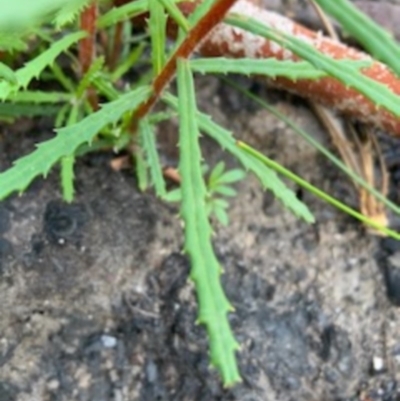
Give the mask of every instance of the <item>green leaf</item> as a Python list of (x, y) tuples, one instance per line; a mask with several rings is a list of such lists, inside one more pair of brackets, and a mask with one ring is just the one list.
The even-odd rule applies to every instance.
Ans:
[(246, 175), (244, 171), (239, 169), (234, 169), (229, 171), (228, 171), (218, 178), (218, 184), (222, 184), (223, 182), (224, 184), (233, 183), (242, 180), (245, 176)]
[(335, 60), (323, 54), (305, 42), (301, 40), (270, 28), (256, 20), (251, 18), (236, 15), (236, 16), (231, 15), (225, 21), (230, 24), (271, 40), (290, 50), (301, 58), (308, 61), (317, 68), (325, 71), (331, 76), (336, 78), (344, 84), (357, 90), (371, 100), (378, 106), (382, 106), (395, 115), (400, 117), (400, 107), (399, 96), (386, 86), (364, 75), (356, 68), (352, 62), (346, 63), (342, 61)]
[(32, 104), (20, 104), (10, 103), (0, 103), (0, 115), (4, 117), (12, 117), (10, 118), (22, 117), (49, 116), (57, 114), (61, 107), (54, 105), (45, 105), (47, 106)]
[(15, 103), (56, 103), (69, 102), (73, 100), (73, 95), (68, 93), (62, 92), (55, 92), (33, 91), (20, 91), (10, 95), (7, 99)]
[(42, 175), (46, 176), (53, 165), (64, 156), (68, 156), (74, 153), (78, 146), (92, 141), (96, 134), (107, 124), (116, 122), (126, 112), (130, 111), (136, 107), (142, 102), (147, 99), (152, 90), (148, 87), (140, 87), (127, 94), (123, 95), (116, 101), (106, 104), (98, 111), (90, 115), (78, 123), (59, 130), (56, 137), (47, 141), (40, 143), (34, 151), (28, 155), (17, 160), (13, 167), (0, 174), (0, 199), (3, 199), (11, 193), (15, 191), (23, 191), (35, 177)]
[(181, 190), (182, 189), (178, 188), (167, 192), (167, 193), (163, 198), (163, 200), (173, 203), (176, 202), (180, 202), (182, 198)]
[(217, 164), (213, 169), (209, 177), (209, 187), (214, 187), (216, 182), (223, 173), (225, 169), (225, 163), (222, 161), (218, 163)]
[(122, 21), (128, 20), (134, 17), (147, 12), (148, 10), (148, 0), (136, 0), (128, 3), (124, 5), (119, 7), (115, 7), (100, 17), (97, 21), (97, 28), (103, 29)]
[(229, 197), (233, 197), (237, 195), (237, 191), (235, 190), (231, 187), (223, 185), (218, 185), (214, 190), (213, 188), (213, 192), (219, 194)]
[(136, 175), (139, 189), (143, 192), (144, 191), (148, 188), (148, 166), (144, 156), (143, 148), (140, 146), (136, 146), (135, 153), (134, 152), (135, 157)]
[(148, 21), (148, 26), (150, 34), (151, 42), (151, 49), (153, 70), (154, 76), (157, 76), (161, 71), (165, 63), (165, 53), (166, 31), (166, 24), (167, 20), (163, 5), (159, 0), (148, 0), (149, 7), (150, 17)]
[(346, 0), (315, 0), (325, 11), (334, 17), (337, 21), (373, 55), (387, 64), (400, 76), (400, 68), (399, 64), (400, 56), (400, 48), (391, 35), (384, 29), (375, 23), (367, 16), (361, 12), (352, 4)]
[[(322, 71), (314, 66), (310, 63), (305, 61), (298, 62), (287, 60), (279, 60), (271, 58), (267, 59), (258, 59), (242, 58), (236, 59), (220, 57), (214, 58), (203, 58), (191, 60), (191, 66), (193, 70), (202, 73), (220, 73), (224, 74), (231, 73), (235, 73), (249, 75), (261, 75), (271, 77), (269, 78), (284, 77), (292, 80), (303, 79), (317, 79), (326, 76), (326, 72)], [(338, 64), (349, 65), (355, 69), (369, 66), (372, 62), (365, 60), (360, 61), (338, 60)]]
[[(244, 168), (253, 172), (258, 177), (264, 188), (270, 189), (279, 200), (290, 210), (299, 217), (310, 223), (314, 223), (314, 218), (307, 206), (298, 199), (295, 193), (286, 186), (279, 178), (274, 171), (270, 169), (258, 160), (255, 160), (236, 146), (236, 142), (230, 132), (212, 121), (208, 115), (198, 112), (197, 111), (196, 116), (200, 129), (220, 144), (220, 146), (228, 151), (232, 154), (240, 161)], [(177, 109), (177, 99), (170, 94), (165, 94), (163, 97), (164, 101), (173, 108)]]
[(74, 171), (73, 166), (74, 168), (75, 157), (72, 155), (62, 157), (61, 162), (61, 185), (63, 193), (63, 198), (66, 202), (71, 203), (74, 197), (74, 184), (73, 186), (74, 178)]
[(229, 207), (229, 203), (224, 199), (218, 198), (214, 199), (213, 199), (212, 203), (213, 207), (224, 209), (227, 209)]
[(177, 76), (178, 86), (178, 107), (180, 123), (179, 132), (179, 138), (180, 156), (179, 169), (182, 179), (181, 189), (182, 193), (181, 214), (185, 224), (185, 250), (190, 256), (192, 267), (190, 275), (196, 286), (199, 308), (199, 314), (198, 321), (206, 326), (210, 342), (210, 352), (211, 362), (219, 371), (226, 386), (232, 385), (240, 380), (235, 354), (238, 347), (233, 335), (226, 314), (233, 309), (227, 300), (220, 283), (221, 268), (214, 253), (211, 241), (211, 228), (208, 218), (205, 201), (207, 193), (201, 170), (201, 156), (199, 142), (199, 133), (196, 118), (196, 108), (194, 86), (188, 61), (179, 59)]
[(153, 127), (149, 123), (148, 118), (143, 118), (139, 124), (139, 129), (141, 140), (142, 147), (147, 157), (147, 163), (149, 167), (152, 180), (155, 188), (156, 194), (158, 197), (163, 198), (166, 194), (166, 187), (158, 154), (156, 147), (155, 134), (154, 136)]

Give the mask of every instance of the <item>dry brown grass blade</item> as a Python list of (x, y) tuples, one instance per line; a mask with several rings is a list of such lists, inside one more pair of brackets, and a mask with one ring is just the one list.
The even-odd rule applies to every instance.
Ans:
[[(346, 133), (346, 129), (336, 116), (324, 107), (312, 102), (312, 107), (322, 123), (329, 133), (345, 164), (358, 175), (362, 177), (370, 186), (376, 188), (376, 178), (375, 159), (377, 158), (379, 165), (381, 184), (380, 192), (386, 197), (388, 193), (388, 189), (389, 175), (384, 162), (378, 141), (369, 128), (364, 130), (366, 134), (361, 141), (359, 134), (353, 124), (348, 123), (347, 126), (353, 138), (353, 142), (348, 139)], [(380, 202), (368, 191), (353, 181), (354, 186), (358, 192), (360, 212), (365, 216), (383, 226), (387, 227), (389, 223), (384, 205)], [(321, 8), (312, 0), (310, 0), (325, 27), (334, 40), (338, 40), (335, 30), (329, 19)], [(369, 232), (382, 236), (382, 232), (368, 228)]]

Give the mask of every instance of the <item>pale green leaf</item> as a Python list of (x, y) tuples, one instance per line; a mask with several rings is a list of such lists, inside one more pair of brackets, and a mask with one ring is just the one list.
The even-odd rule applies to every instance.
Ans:
[(198, 298), (199, 310), (199, 316), (198, 321), (206, 326), (210, 342), (210, 352), (211, 362), (220, 372), (225, 385), (231, 385), (240, 380), (235, 354), (238, 347), (231, 330), (226, 314), (232, 309), (224, 293), (220, 283), (221, 268), (215, 255), (211, 242), (211, 228), (208, 218), (205, 201), (207, 193), (201, 170), (201, 156), (199, 142), (199, 133), (197, 124), (194, 86), (188, 61), (180, 59), (178, 63), (177, 79), (178, 83), (178, 107), (180, 123), (179, 132), (179, 139), (180, 155), (179, 170), (182, 178), (181, 189), (182, 193), (181, 214), (185, 224), (185, 251), (189, 254), (192, 266), (190, 275), (195, 284)]
[[(326, 76), (326, 72), (322, 71), (314, 66), (310, 63), (305, 61), (298, 62), (287, 60), (279, 60), (271, 58), (267, 59), (259, 59), (241, 58), (237, 59), (220, 57), (214, 58), (201, 58), (192, 60), (191, 65), (192, 69), (201, 73), (222, 73), (220, 74), (235, 73), (249, 75), (259, 75), (266, 76), (273, 79), (277, 77), (284, 77), (291, 80), (306, 79), (317, 79)], [(366, 60), (362, 61), (341, 60), (337, 62), (354, 69), (365, 67), (372, 63)]]

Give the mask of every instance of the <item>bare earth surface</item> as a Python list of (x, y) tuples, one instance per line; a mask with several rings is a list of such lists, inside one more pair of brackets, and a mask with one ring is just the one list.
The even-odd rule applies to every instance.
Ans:
[[(378, 239), (366, 233), (358, 223), (294, 187), (316, 215), (317, 223), (311, 226), (299, 221), (280, 206), (270, 193), (264, 193), (252, 176), (238, 185), (239, 195), (232, 203), (230, 211), (231, 225), (227, 228), (217, 227), (213, 244), (226, 273), (222, 277), (224, 287), (236, 311), (230, 317), (235, 334), (242, 347), (238, 355), (243, 382), (232, 389), (222, 389), (216, 372), (208, 368), (207, 343), (204, 328), (194, 325), (196, 314), (195, 294), (188, 278), (189, 264), (182, 253), (182, 234), (176, 207), (160, 203), (151, 193), (141, 194), (130, 171), (114, 172), (108, 165), (113, 155), (97, 154), (84, 157), (76, 167), (76, 201), (69, 206), (60, 200), (58, 173), (55, 169), (47, 180), (38, 179), (21, 197), (15, 196), (0, 204), (0, 401), (123, 401), (186, 400), (199, 401), (222, 400), (252, 401), (271, 400), (397, 400), (400, 368), (400, 315), (396, 305), (400, 303), (400, 249), (395, 241)], [(348, 181), (280, 122), (214, 79), (202, 79), (197, 83), (201, 110), (211, 113), (217, 121), (308, 180), (350, 203), (356, 204), (356, 197)], [(18, 156), (32, 149), (34, 143), (50, 136), (48, 128), (39, 122), (33, 126), (4, 128), (1, 133), (0, 149), (2, 170)], [(329, 143), (321, 128), (303, 103), (282, 101), (282, 96), (271, 94), (275, 104), (321, 141)], [(205, 139), (204, 147), (209, 163), (224, 158), (231, 167), (235, 164), (217, 147)], [(177, 127), (171, 123), (160, 134), (172, 139)], [(169, 160), (174, 158), (171, 143), (165, 145), (170, 151)]]
[[(396, 241), (370, 236), (359, 224), (297, 188), (293, 187), (315, 214), (317, 223), (311, 226), (297, 220), (251, 177), (238, 185), (239, 196), (231, 203), (229, 228), (216, 227), (214, 246), (226, 273), (222, 277), (225, 290), (236, 310), (230, 317), (235, 334), (242, 347), (238, 355), (243, 382), (232, 389), (223, 389), (216, 373), (208, 368), (207, 341), (204, 329), (194, 325), (197, 313), (193, 286), (188, 280), (189, 264), (182, 252), (182, 231), (175, 206), (161, 204), (151, 193), (140, 194), (131, 171), (115, 172), (108, 166), (113, 155), (97, 154), (84, 157), (76, 167), (76, 199), (70, 206), (61, 201), (56, 168), (47, 180), (37, 179), (21, 197), (15, 196), (0, 204), (0, 401), (208, 401), (212, 400), (237, 401), (332, 401), (336, 400), (393, 401), (400, 399), (400, 246)], [(198, 81), (199, 107), (237, 135), (321, 188), (353, 205), (357, 204), (355, 194), (348, 180), (280, 122), (216, 80), (203, 78)], [(35, 143), (51, 136), (48, 124), (38, 121), (2, 128), (0, 132), (0, 167), (2, 171), (17, 157), (32, 150)], [(304, 103), (272, 93), (269, 97), (279, 109), (328, 146), (328, 138)], [(166, 138), (162, 151), (167, 161), (176, 162), (176, 125), (169, 124), (160, 129), (160, 138)], [(398, 143), (390, 141), (388, 159), (394, 176), (392, 197), (398, 201)], [(204, 139), (204, 156), (211, 165), (222, 158), (231, 166), (236, 165), (215, 145)], [(399, 1), (392, 1), (393, 9), (382, 17), (382, 8), (374, 9), (397, 37), (399, 28), (391, 22), (399, 12)], [(315, 19), (293, 8), (292, 12), (312, 24)], [(264, 96), (264, 90), (254, 84), (253, 89)], [(287, 11), (293, 1), (283, 1)]]

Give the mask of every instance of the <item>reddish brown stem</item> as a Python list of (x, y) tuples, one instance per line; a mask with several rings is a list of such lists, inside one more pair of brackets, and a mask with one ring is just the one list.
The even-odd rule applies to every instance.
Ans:
[(115, 29), (113, 41), (112, 46), (107, 62), (110, 71), (113, 71), (117, 65), (118, 59), (121, 53), (122, 43), (122, 30), (123, 26), (122, 23), (117, 23)]
[(185, 39), (164, 67), (160, 74), (156, 77), (153, 83), (153, 95), (135, 111), (131, 119), (130, 130), (132, 133), (136, 131), (137, 123), (140, 119), (148, 113), (159, 97), (162, 91), (168, 84), (176, 72), (176, 63), (178, 58), (188, 58), (203, 39), (219, 22), (221, 22), (227, 12), (235, 2), (237, 0), (217, 0), (210, 9), (188, 33)]
[[(83, 10), (80, 16), (80, 25), (81, 29), (86, 31), (89, 34), (79, 42), (79, 59), (82, 76), (88, 71), (95, 57), (96, 33), (96, 25), (98, 10), (97, 2), (94, 2)], [(87, 93), (88, 100), (94, 110), (99, 109), (97, 93), (93, 88), (88, 88)]]

